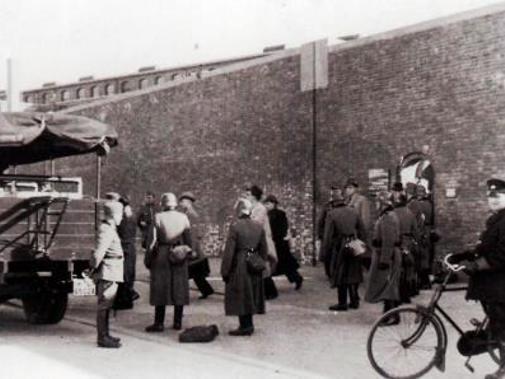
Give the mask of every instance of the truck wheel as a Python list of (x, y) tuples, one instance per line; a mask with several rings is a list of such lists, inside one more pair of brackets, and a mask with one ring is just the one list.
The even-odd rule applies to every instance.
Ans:
[(23, 299), (23, 306), (26, 317), (29, 323), (36, 324), (55, 324), (62, 320), (66, 311), (68, 298), (68, 294), (63, 292), (51, 292), (42, 292), (35, 296), (26, 298)]

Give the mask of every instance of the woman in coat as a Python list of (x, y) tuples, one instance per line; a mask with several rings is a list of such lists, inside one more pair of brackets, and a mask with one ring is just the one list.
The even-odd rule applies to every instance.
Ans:
[(248, 249), (254, 249), (265, 262), (268, 257), (268, 249), (263, 226), (254, 221), (250, 217), (253, 206), (249, 200), (240, 198), (235, 207), (238, 220), (231, 225), (229, 231), (224, 251), (221, 269), (221, 274), (225, 283), (225, 315), (230, 316), (239, 316), (239, 328), (228, 333), (233, 336), (251, 335), (254, 331), (253, 314), (265, 314), (265, 301), (262, 274), (252, 274), (248, 269), (246, 259), (246, 253)]
[(188, 257), (181, 262), (173, 263), (169, 260), (170, 253), (175, 246), (182, 245), (192, 246), (190, 223), (186, 215), (175, 210), (177, 206), (177, 199), (173, 193), (164, 193), (161, 199), (162, 212), (156, 214), (154, 219), (153, 240), (149, 245), (153, 252), (153, 257), (150, 266), (150, 304), (155, 306), (155, 323), (145, 328), (147, 332), (160, 332), (164, 330), (165, 307), (169, 305), (174, 305), (174, 312), (173, 329), (181, 330), (183, 311), (183, 306), (189, 304)]
[[(386, 312), (399, 304), (400, 298), (400, 277), (402, 268), (401, 253), (399, 248), (400, 242), (400, 226), (398, 218), (394, 211), (391, 195), (387, 192), (381, 192), (378, 196), (380, 215), (374, 227), (374, 231), (372, 244), (374, 248), (372, 253), (372, 257), (369, 282), (365, 297), (365, 300), (371, 303), (384, 302), (384, 312)], [(400, 320), (390, 319), (385, 324), (390, 325), (397, 324)]]
[[(364, 241), (366, 240), (365, 229), (360, 217), (356, 210), (345, 204), (345, 200), (341, 190), (334, 192), (335, 208), (329, 212), (326, 219), (324, 236), (321, 248), (322, 255), (325, 260), (329, 260), (329, 270), (331, 287), (338, 287), (338, 303), (329, 307), (330, 310), (343, 311), (347, 310), (348, 306), (354, 309), (359, 307), (358, 285), (363, 281), (361, 262), (360, 258), (353, 255), (352, 250), (345, 245), (352, 240), (358, 238)], [(347, 304), (347, 295), (349, 291), (350, 305)]]
[(273, 195), (269, 195), (264, 199), (264, 204), (268, 211), (268, 216), (272, 233), (272, 237), (275, 247), (277, 253), (278, 261), (276, 268), (272, 275), (273, 276), (285, 275), (290, 283), (295, 283), (295, 289), (298, 290), (301, 288), (303, 282), (303, 278), (298, 271), (299, 267), (300, 267), (295, 257), (292, 255), (288, 240), (288, 234), (289, 226), (285, 211), (278, 208), (278, 199)]

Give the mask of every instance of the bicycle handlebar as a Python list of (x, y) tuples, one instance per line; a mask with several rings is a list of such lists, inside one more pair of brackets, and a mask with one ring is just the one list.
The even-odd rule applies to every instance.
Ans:
[(450, 254), (446, 255), (443, 260), (443, 262), (446, 268), (451, 271), (454, 272), (458, 272), (463, 270), (467, 267), (466, 266), (457, 264), (452, 264), (449, 262), (449, 258), (455, 254)]

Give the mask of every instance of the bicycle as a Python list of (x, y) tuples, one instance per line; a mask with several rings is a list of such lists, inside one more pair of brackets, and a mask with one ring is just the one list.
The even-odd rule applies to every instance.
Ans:
[[(434, 366), (441, 371), (445, 371), (445, 357), (448, 337), (446, 328), (442, 320), (441, 315), (461, 335), (460, 342), (465, 335), (473, 333), (477, 336), (485, 335), (484, 348), (478, 351), (467, 353), (466, 368), (474, 373), (474, 368), (469, 364), (472, 356), (485, 352), (489, 353), (493, 360), (499, 365), (499, 355), (496, 343), (487, 331), (488, 323), (487, 316), (481, 321), (474, 319), (470, 320), (475, 329), (465, 333), (456, 322), (442, 309), (438, 302), (444, 292), (460, 291), (468, 289), (464, 287), (446, 288), (451, 276), (455, 272), (463, 270), (464, 266), (451, 264), (448, 260), (452, 254), (448, 254), (443, 261), (447, 272), (442, 282), (435, 285), (433, 294), (427, 306), (419, 305), (406, 305), (395, 308), (382, 315), (373, 325), (367, 340), (367, 353), (369, 361), (377, 373), (386, 378), (393, 379), (411, 379), (418, 378), (430, 371)], [(392, 319), (396, 321), (392, 324), (383, 325)]]

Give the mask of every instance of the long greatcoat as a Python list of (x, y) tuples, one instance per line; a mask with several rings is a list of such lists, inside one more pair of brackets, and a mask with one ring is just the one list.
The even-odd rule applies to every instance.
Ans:
[(394, 211), (399, 221), (402, 256), (402, 270), (400, 284), (400, 293), (403, 300), (406, 300), (411, 297), (418, 294), (418, 279), (416, 267), (416, 257), (419, 253), (419, 233), (418, 224), (415, 215), (405, 206), (400, 206), (394, 209)]
[(230, 227), (224, 251), (221, 268), (221, 275), (226, 280), (225, 291), (225, 314), (239, 316), (244, 315), (261, 314), (265, 313), (265, 301), (262, 276), (250, 274), (247, 268), (245, 251), (249, 248), (255, 248), (263, 259), (267, 260), (267, 244), (264, 230), (262, 226), (248, 218), (241, 218), (233, 224)]
[(356, 237), (364, 241), (366, 240), (365, 229), (361, 218), (355, 209), (341, 203), (329, 212), (326, 219), (324, 236), (321, 248), (323, 259), (329, 263), (330, 284), (333, 287), (351, 284), (357, 284), (363, 281), (361, 262), (360, 257), (354, 257), (349, 249), (345, 247), (345, 243)]
[[(371, 303), (374, 303), (386, 300), (391, 300), (400, 301), (399, 285), (401, 270), (401, 253), (398, 247), (400, 243), (400, 228), (398, 218), (391, 208), (385, 210), (378, 219), (374, 227), (373, 242), (374, 249), (372, 255), (369, 282), (365, 296), (365, 300)], [(384, 270), (379, 269), (379, 263), (385, 263), (389, 265), (389, 268)]]
[(151, 277), (150, 284), (150, 304), (154, 306), (173, 305), (185, 305), (189, 304), (189, 291), (188, 260), (177, 264), (173, 264), (168, 260), (169, 250), (174, 246), (180, 244), (192, 246), (192, 242), (189, 221), (186, 215), (174, 210), (171, 210), (155, 214), (156, 242), (156, 250), (150, 270)]
[(291, 253), (289, 243), (285, 238), (287, 235), (289, 226), (286, 214), (283, 210), (275, 208), (268, 211), (268, 215), (272, 234), (272, 238), (276, 249), (278, 261), (275, 271), (272, 275), (278, 275), (287, 274), (297, 270), (299, 267), (298, 263)]

